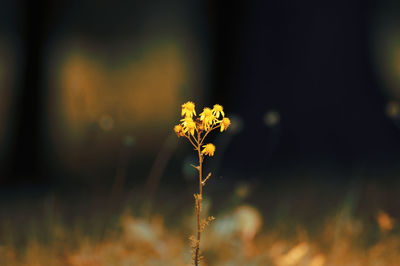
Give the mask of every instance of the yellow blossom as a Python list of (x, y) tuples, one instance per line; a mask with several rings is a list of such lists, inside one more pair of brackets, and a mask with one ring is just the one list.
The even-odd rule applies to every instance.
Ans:
[(213, 144), (210, 143), (203, 146), (204, 149), (202, 150), (202, 154), (209, 155), (209, 156), (213, 156), (216, 148), (215, 147)]
[(216, 103), (213, 107), (212, 112), (216, 117), (216, 118), (220, 118), (219, 117), (221, 114), (223, 118), (225, 115), (223, 109), (223, 107), (221, 105), (217, 104)]
[(177, 136), (179, 137), (184, 136), (184, 134), (182, 126), (178, 124), (179, 125), (175, 125), (174, 130)]
[(200, 120), (202, 120), (202, 121), (207, 117), (211, 116), (212, 114), (212, 110), (210, 108), (206, 107), (202, 110), (204, 111), (200, 114)]
[(182, 105), (182, 110), (181, 115), (187, 117), (193, 117), (193, 115), (196, 115), (195, 108), (195, 104), (193, 102), (189, 101)]
[(225, 130), (230, 126), (231, 122), (229, 118), (226, 117), (221, 120), (220, 131), (223, 132)]
[(216, 118), (213, 114), (212, 110), (210, 108), (206, 107), (207, 108), (204, 108), (202, 113), (200, 115), (200, 120), (203, 121), (205, 130), (208, 130), (209, 127), (216, 122)]
[(193, 119), (190, 117), (186, 117), (180, 120), (182, 123), (181, 123), (184, 128), (186, 126), (188, 122), (193, 122)]
[(190, 132), (190, 133), (193, 137), (194, 133), (195, 129), (196, 129), (196, 125), (194, 121), (192, 120), (190, 121), (183, 122), (186, 123), (183, 126), (183, 131), (186, 135), (186, 132)]

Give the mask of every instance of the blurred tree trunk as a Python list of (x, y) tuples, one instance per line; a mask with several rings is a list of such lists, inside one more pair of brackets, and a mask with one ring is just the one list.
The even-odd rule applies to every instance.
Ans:
[(20, 35), (21, 44), (19, 52), (21, 57), (21, 63), (18, 84), (19, 91), (16, 98), (15, 132), (11, 149), (10, 160), (11, 175), (10, 176), (12, 183), (26, 182), (31, 183), (43, 182), (44, 178), (41, 171), (42, 159), (41, 138), (40, 134), (43, 116), (42, 113), (44, 105), (43, 80), (43, 50), (46, 33), (45, 25), (47, 1), (43, 0), (34, 1), (26, 0), (20, 0)]

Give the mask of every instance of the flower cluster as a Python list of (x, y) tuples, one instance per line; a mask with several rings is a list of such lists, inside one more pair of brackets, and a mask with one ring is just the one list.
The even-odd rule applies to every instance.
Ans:
[(180, 120), (180, 124), (174, 126), (174, 131), (178, 137), (185, 137), (189, 139), (193, 146), (197, 149), (204, 148), (200, 153), (206, 155), (213, 156), (215, 151), (215, 146), (211, 143), (203, 145), (203, 142), (208, 133), (215, 129), (220, 128), (220, 132), (226, 131), (230, 124), (230, 119), (226, 117), (222, 106), (218, 104), (215, 104), (212, 109), (206, 106), (196, 119), (196, 112), (194, 102), (188, 101), (182, 105), (181, 117), (184, 117)]
[(195, 207), (197, 215), (197, 238), (193, 236), (190, 238), (193, 256), (193, 264), (197, 266), (202, 257), (200, 251), (200, 239), (201, 233), (208, 224), (216, 218), (211, 216), (207, 219), (201, 219), (202, 201), (203, 188), (211, 176), (211, 172), (204, 178), (202, 168), (203, 160), (205, 155), (214, 156), (216, 148), (214, 144), (210, 143), (205, 144), (204, 141), (207, 135), (213, 130), (219, 128), (221, 132), (226, 131), (230, 125), (230, 119), (226, 117), (222, 106), (218, 104), (215, 104), (212, 109), (206, 106), (196, 119), (195, 104), (190, 101), (183, 104), (182, 106), (180, 123), (174, 126), (174, 131), (178, 137), (184, 137), (188, 139), (198, 154), (199, 163), (197, 166), (191, 165), (199, 172), (199, 194), (194, 194), (195, 200)]

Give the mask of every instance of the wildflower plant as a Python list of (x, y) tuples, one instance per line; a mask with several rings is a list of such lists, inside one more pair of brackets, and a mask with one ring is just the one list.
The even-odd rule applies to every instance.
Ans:
[(199, 172), (199, 189), (198, 193), (194, 194), (195, 202), (195, 209), (197, 216), (197, 237), (193, 236), (190, 237), (193, 256), (193, 264), (197, 266), (202, 258), (200, 251), (200, 244), (201, 234), (206, 226), (216, 218), (211, 216), (206, 219), (201, 218), (203, 188), (205, 185), (207, 180), (212, 176), (210, 172), (204, 179), (202, 169), (203, 163), (205, 156), (213, 157), (216, 149), (214, 144), (205, 142), (207, 135), (212, 131), (219, 128), (221, 132), (226, 131), (230, 124), (230, 119), (226, 117), (222, 106), (218, 104), (215, 104), (212, 109), (207, 107), (204, 108), (202, 113), (196, 118), (195, 104), (190, 101), (183, 104), (181, 113), (182, 119), (180, 120), (181, 124), (175, 125), (174, 130), (178, 137), (183, 137), (189, 140), (198, 156), (198, 166), (192, 165)]

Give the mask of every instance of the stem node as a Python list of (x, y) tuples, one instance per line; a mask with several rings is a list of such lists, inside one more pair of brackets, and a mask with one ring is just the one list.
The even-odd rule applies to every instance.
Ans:
[(211, 177), (211, 171), (207, 176), (202, 182), (202, 186), (205, 186), (206, 181)]

